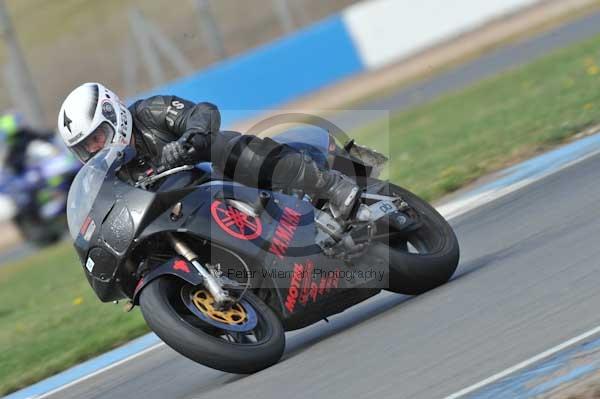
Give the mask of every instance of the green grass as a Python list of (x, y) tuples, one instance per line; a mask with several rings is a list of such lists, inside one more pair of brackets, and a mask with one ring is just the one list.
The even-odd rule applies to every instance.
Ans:
[(59, 244), (20, 262), (0, 268), (0, 395), (35, 382), (101, 352), (108, 350), (136, 336), (143, 334), (147, 329), (138, 310), (125, 314), (121, 305), (101, 304), (89, 286), (71, 244)]
[(600, 122), (600, 36), (553, 54), (534, 63), (478, 84), (464, 91), (445, 96), (433, 102), (391, 117), (390, 121), (381, 122), (362, 130), (355, 135), (357, 140), (390, 155), (389, 177), (430, 200), (435, 199), (458, 188), (484, 174), (558, 144), (585, 128)]
[[(554, 54), (535, 63), (479, 84), (465, 91), (449, 95), (410, 111), (392, 116), (389, 127), (390, 135), (382, 134), (388, 129), (387, 122), (374, 125), (357, 133), (357, 141), (391, 154), (390, 178), (431, 200), (455, 189), (490, 171), (560, 143), (586, 127), (600, 122), (600, 36), (586, 42)], [(146, 328), (138, 310), (126, 315), (119, 306), (99, 303), (90, 288), (70, 245), (61, 244), (22, 261), (0, 269), (0, 394), (22, 387), (113, 347), (145, 332)]]

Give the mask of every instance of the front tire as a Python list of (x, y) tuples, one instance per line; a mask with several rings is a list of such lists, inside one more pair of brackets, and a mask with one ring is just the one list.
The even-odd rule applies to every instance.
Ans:
[[(262, 370), (278, 362), (283, 353), (285, 345), (285, 337), (283, 328), (275, 313), (258, 298), (249, 291), (244, 296), (244, 301), (252, 307), (257, 316), (256, 333), (256, 340), (252, 340), (249, 336), (220, 329), (204, 322), (186, 308), (180, 294), (187, 283), (172, 277), (164, 276), (152, 281), (142, 291), (140, 297), (140, 305), (142, 313), (149, 327), (169, 346), (187, 358), (212, 368), (231, 373), (248, 374)], [(239, 342), (231, 341), (234, 336), (239, 338)]]

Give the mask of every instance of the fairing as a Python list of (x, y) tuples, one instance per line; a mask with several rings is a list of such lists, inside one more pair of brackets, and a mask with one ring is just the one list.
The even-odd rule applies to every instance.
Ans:
[[(342, 310), (378, 292), (381, 287), (376, 278), (354, 281), (338, 277), (343, 273), (350, 273), (354, 267), (338, 259), (325, 256), (315, 241), (317, 230), (315, 226), (313, 205), (296, 197), (274, 192), (266, 192), (268, 199), (261, 204), (262, 210), (253, 216), (240, 211), (230, 199), (257, 208), (260, 190), (227, 181), (190, 178), (187, 172), (168, 177), (154, 193), (133, 187), (117, 178), (119, 166), (127, 160), (123, 150), (114, 148), (99, 153), (77, 178), (69, 198), (69, 226), (88, 280), (102, 302), (128, 297), (132, 299), (139, 279), (136, 274), (137, 265), (131, 265), (131, 255), (142, 249), (149, 255), (152, 250), (143, 245), (166, 232), (172, 232), (195, 244), (194, 249), (204, 248), (205, 253), (198, 254), (204, 263), (224, 263), (222, 259), (212, 259), (219, 253), (210, 251), (212, 244), (230, 250), (245, 260), (252, 271), (253, 286), (269, 289), (275, 294), (268, 302), (280, 316), (287, 329), (299, 328)], [(236, 279), (242, 270), (222, 264), (222, 269), (228, 277)], [(181, 210), (176, 218), (172, 215), (175, 205)], [(203, 241), (211, 243), (202, 248)]]
[(123, 157), (128, 153), (129, 160), (133, 155), (127, 147), (123, 145), (109, 146), (100, 151), (91, 159), (85, 164), (76, 176), (70, 188), (67, 203), (67, 214), (69, 230), (72, 238), (76, 239), (103, 185), (109, 174), (126, 161)]

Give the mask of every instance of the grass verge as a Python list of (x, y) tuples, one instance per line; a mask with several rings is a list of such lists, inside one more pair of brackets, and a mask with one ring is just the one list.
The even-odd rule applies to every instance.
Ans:
[(99, 353), (104, 352), (146, 332), (147, 329), (139, 311), (135, 310), (128, 314), (123, 311), (121, 306), (100, 303), (89, 286), (71, 244), (63, 243), (21, 261), (0, 268), (0, 396), (18, 388), (24, 387)]
[[(359, 143), (364, 143), (390, 155), (389, 177), (431, 201), (466, 184), (483, 175), (562, 143), (583, 130), (600, 122), (600, 35), (582, 43), (549, 55), (533, 63), (481, 82), (463, 91), (449, 94), (425, 105), (392, 116), (390, 120), (376, 123), (361, 130), (354, 135)], [(388, 131), (389, 135), (379, 133)]]
[[(461, 92), (451, 94), (410, 111), (395, 115), (389, 121), (378, 123), (356, 133), (357, 141), (392, 155), (388, 177), (430, 200), (436, 199), (484, 174), (563, 142), (586, 127), (600, 123), (600, 36), (548, 56), (537, 62), (483, 82)], [(99, 303), (82, 274), (81, 268), (70, 245), (60, 244), (19, 262), (0, 268), (0, 395), (32, 383), (116, 346), (147, 331), (138, 310), (126, 315), (119, 306)], [(389, 129), (390, 135), (379, 134)]]

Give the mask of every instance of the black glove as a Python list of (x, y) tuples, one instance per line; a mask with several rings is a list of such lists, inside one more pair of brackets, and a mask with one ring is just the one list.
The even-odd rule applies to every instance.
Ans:
[(185, 165), (195, 164), (194, 150), (193, 147), (183, 140), (179, 140), (168, 143), (164, 146), (161, 155), (161, 166), (167, 169)]

